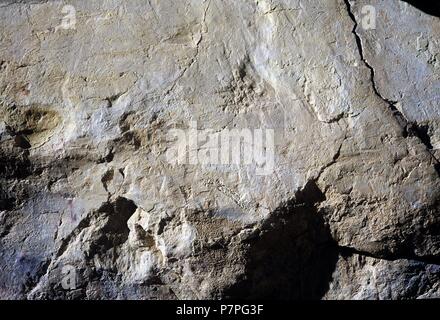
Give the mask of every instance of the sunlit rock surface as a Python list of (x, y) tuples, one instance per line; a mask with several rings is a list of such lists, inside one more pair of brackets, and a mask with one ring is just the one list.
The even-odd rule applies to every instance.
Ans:
[[(440, 117), (440, 19), (402, 1), (189, 0), (73, 1), (16, 1), (0, 1), (0, 269), (0, 299), (183, 299), (246, 298), (296, 299), (395, 299), (440, 297), (440, 181), (439, 177)], [(235, 157), (212, 137), (233, 129), (252, 134), (240, 145), (241, 161), (221, 161), (221, 154)], [(170, 151), (177, 151), (175, 133), (186, 133), (185, 159), (170, 159)], [(193, 134), (209, 133), (191, 145)]]

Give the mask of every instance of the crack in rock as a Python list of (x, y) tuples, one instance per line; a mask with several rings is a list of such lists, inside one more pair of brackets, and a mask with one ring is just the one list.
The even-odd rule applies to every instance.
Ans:
[(362, 60), (365, 65), (370, 71), (370, 78), (372, 85), (373, 90), (376, 95), (389, 106), (392, 114), (395, 118), (397, 122), (402, 128), (404, 137), (413, 136), (417, 137), (421, 143), (425, 145), (427, 150), (430, 154), (433, 159), (436, 163), (435, 168), (440, 177), (440, 172), (439, 168), (440, 164), (439, 159), (437, 159), (431, 150), (432, 146), (426, 136), (423, 129), (416, 122), (412, 122), (407, 119), (404, 115), (395, 105), (398, 101), (392, 101), (386, 98), (380, 93), (375, 80), (375, 71), (372, 65), (371, 66), (365, 57), (361, 38), (357, 31), (359, 25), (353, 12), (352, 7), (349, 0), (344, 0), (347, 10), (348, 14), (353, 22), (354, 26), (352, 32), (355, 37), (356, 42), (360, 56)]

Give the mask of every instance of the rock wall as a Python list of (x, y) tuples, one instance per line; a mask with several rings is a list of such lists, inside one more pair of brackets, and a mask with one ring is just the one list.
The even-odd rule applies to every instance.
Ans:
[(437, 13), (397, 0), (239, 0), (113, 0), (31, 1), (0, 1), (0, 269), (0, 299), (204, 299), (239, 298), (298, 299), (407, 299), (440, 297), (440, 50), (440, 21)]

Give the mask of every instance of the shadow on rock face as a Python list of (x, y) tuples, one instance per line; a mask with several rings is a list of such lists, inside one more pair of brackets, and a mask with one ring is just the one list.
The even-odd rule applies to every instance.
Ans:
[(426, 0), (421, 0), (423, 1), (417, 0), (404, 0), (402, 1), (406, 2), (411, 5), (428, 14), (433, 16), (440, 17), (440, 4), (438, 1)]
[(246, 257), (246, 271), (242, 278), (224, 292), (223, 297), (228, 299), (313, 300), (322, 298), (328, 289), (336, 263), (338, 255), (337, 247), (333, 242), (328, 229), (321, 215), (317, 212), (315, 204), (325, 199), (323, 194), (314, 183), (309, 183), (305, 189), (297, 196), (296, 200), (279, 207), (263, 225), (259, 233), (247, 240), (248, 250)]

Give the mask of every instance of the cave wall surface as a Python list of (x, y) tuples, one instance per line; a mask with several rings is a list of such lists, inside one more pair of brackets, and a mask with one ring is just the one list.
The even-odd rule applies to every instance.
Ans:
[[(440, 298), (440, 20), (437, 13), (399, 0), (179, 0), (107, 0), (36, 1), (0, 0), (0, 299), (208, 299), (233, 298), (304, 299), (395, 299)], [(238, 150), (221, 140), (225, 132), (238, 137)], [(241, 156), (235, 163), (233, 150)]]

